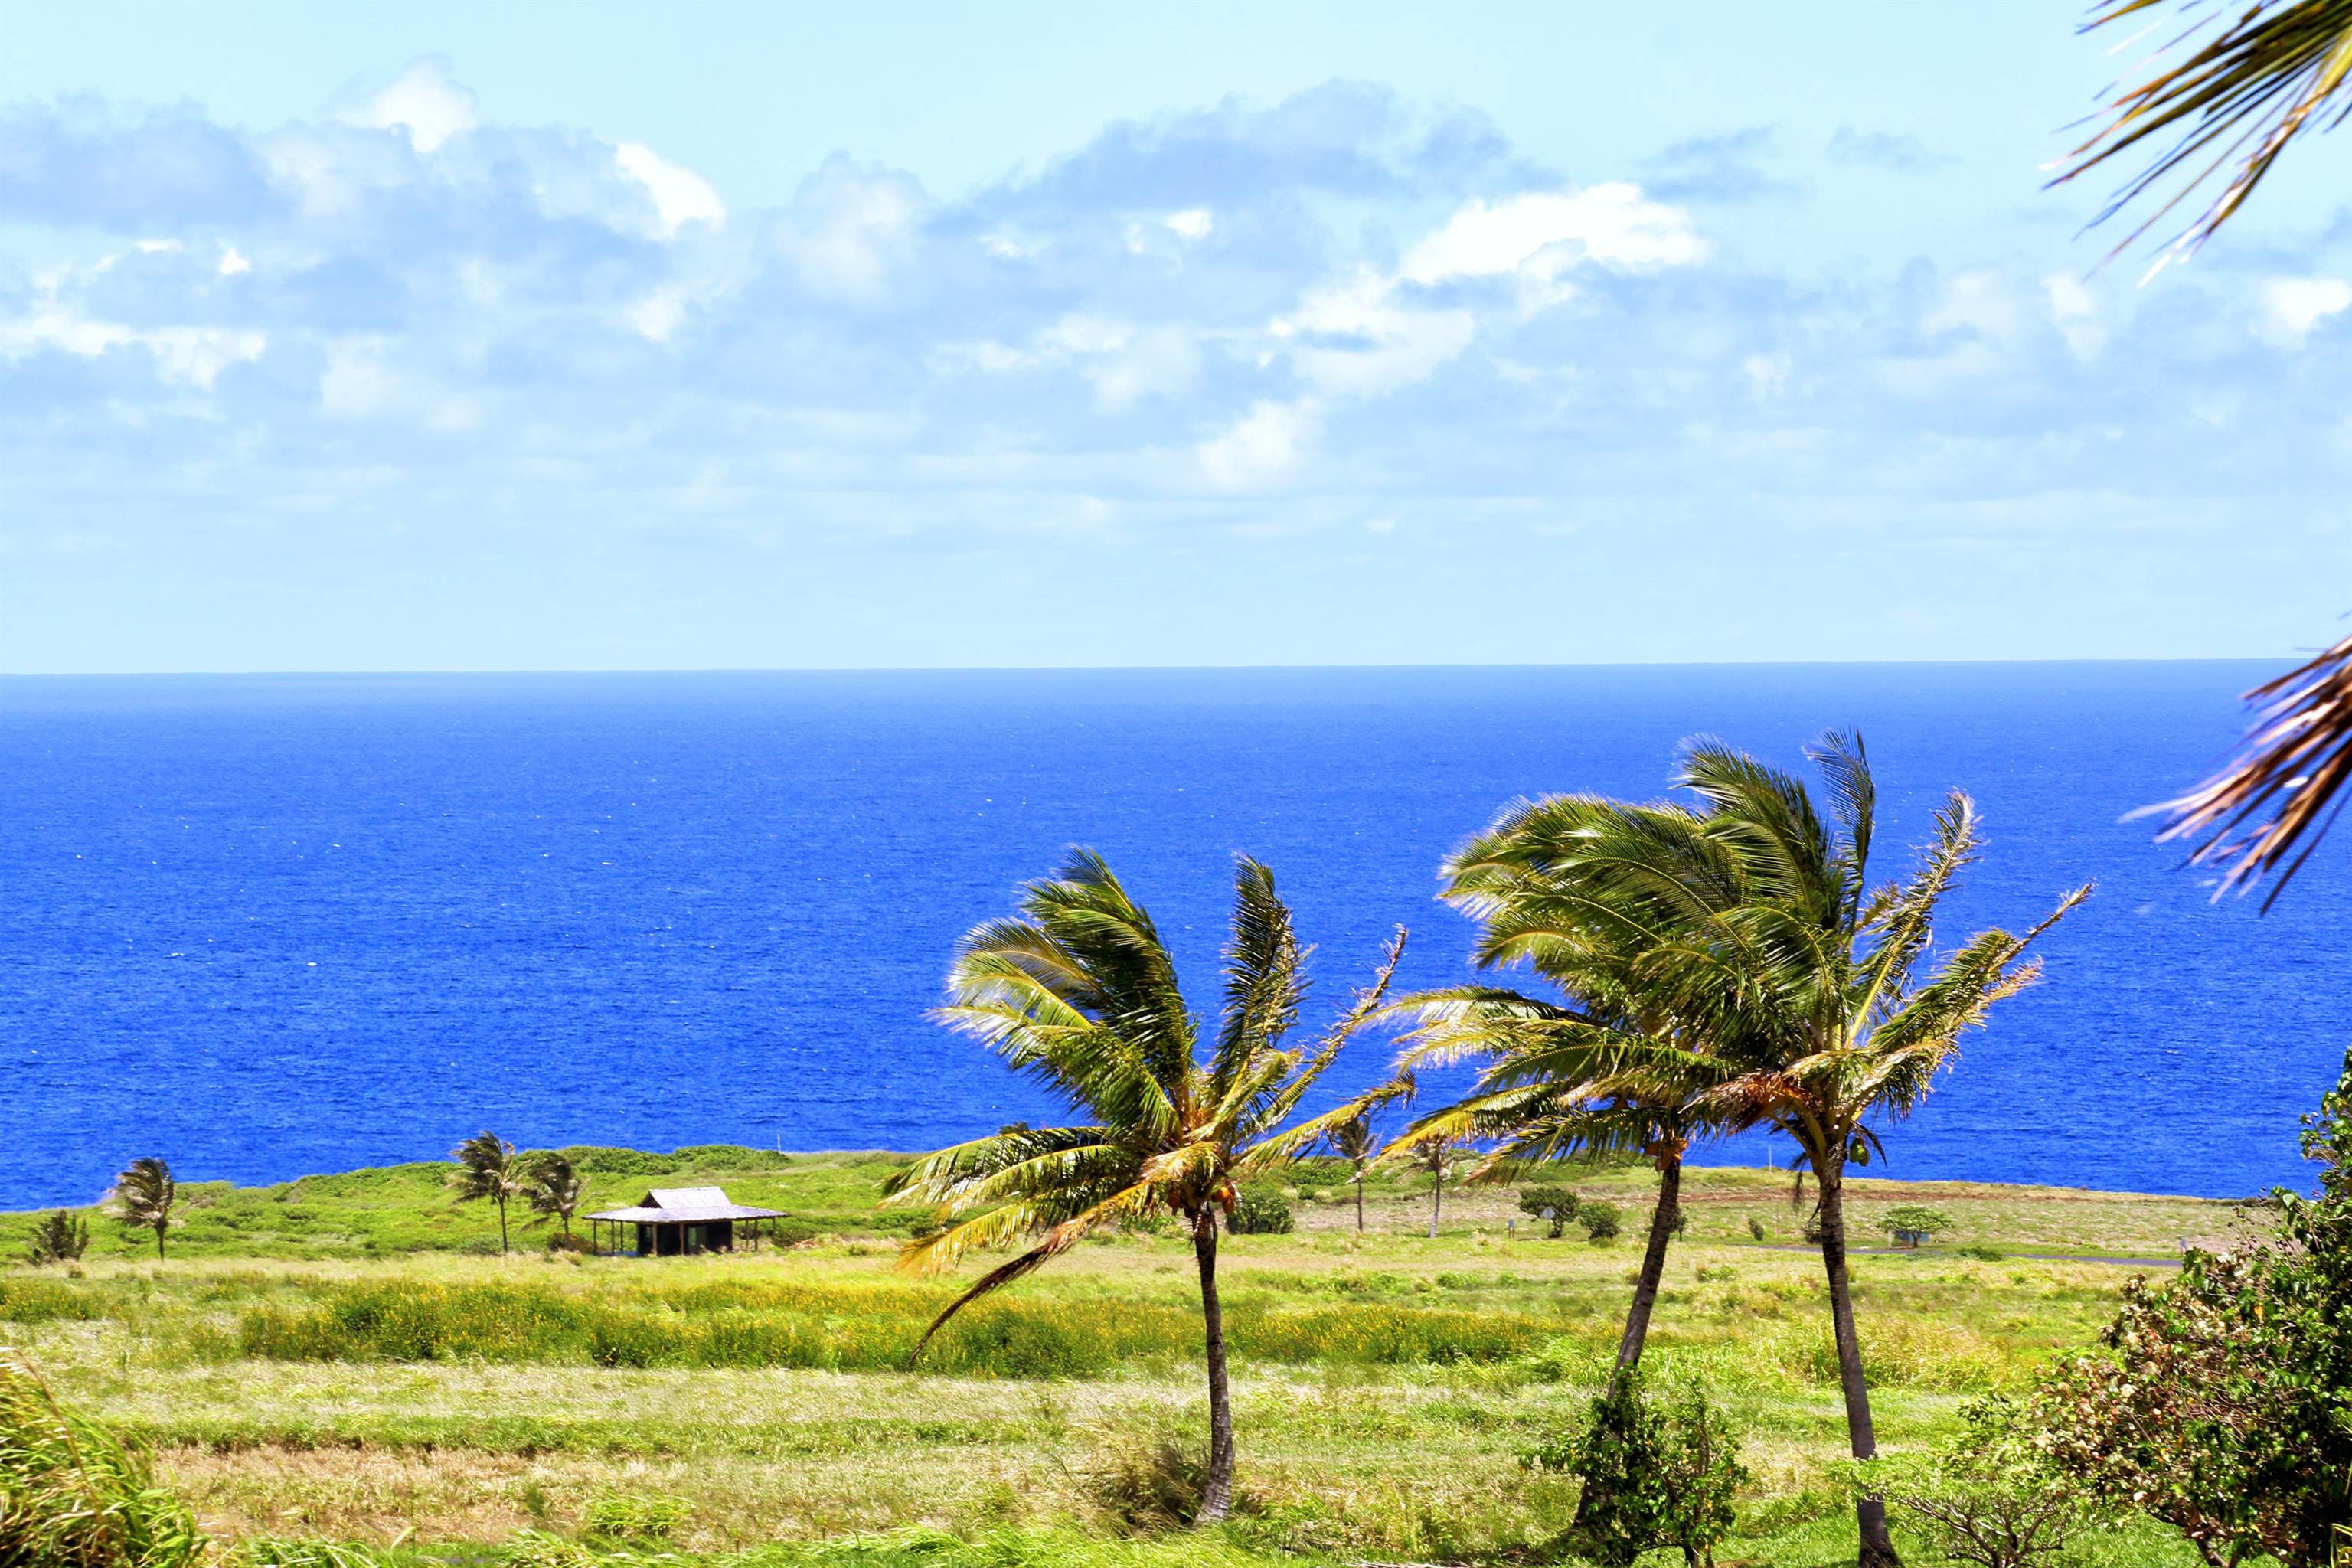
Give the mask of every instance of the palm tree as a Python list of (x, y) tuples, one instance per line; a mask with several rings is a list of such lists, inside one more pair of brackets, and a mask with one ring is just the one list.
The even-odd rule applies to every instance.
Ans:
[(152, 1156), (136, 1159), (117, 1176), (113, 1194), (116, 1219), (128, 1229), (149, 1228), (154, 1232), (159, 1259), (165, 1257), (165, 1237), (176, 1198), (176, 1183), (165, 1161)]
[[(1769, 1124), (1790, 1134), (1816, 1181), (1818, 1221), (1852, 1450), (1857, 1459), (1874, 1458), (1875, 1441), (1848, 1277), (1843, 1188), (1847, 1165), (1866, 1162), (1881, 1136), (1872, 1123), (1908, 1114), (1953, 1060), (1960, 1036), (1984, 1021), (1992, 1005), (2036, 980), (2040, 965), (2022, 959), (2030, 943), (2089, 895), (2087, 885), (2063, 897), (2052, 913), (2021, 936), (1988, 929), (1950, 950), (1925, 978), (1938, 905), (1981, 848), (1977, 815), (1968, 795), (1954, 790), (1938, 811), (1917, 867), (1903, 881), (1872, 889), (1866, 880), (1875, 818), (1875, 789), (1860, 737), (1830, 733), (1806, 751), (1831, 793), (1831, 822), (1825, 823), (1800, 779), (1710, 742), (1688, 748), (1676, 782), (1706, 803), (1705, 837), (1725, 852), (1706, 897), (1714, 909), (1661, 941), (1650, 967), (1695, 1017), (1711, 1010), (1705, 1026), (1722, 1055), (1739, 1060), (1739, 1075), (1697, 1097), (1699, 1107), (1728, 1125)], [(1863, 1568), (1896, 1563), (1880, 1498), (1857, 1501)]]
[(529, 1223), (535, 1227), (551, 1218), (560, 1219), (565, 1244), (571, 1241), (572, 1217), (584, 1200), (587, 1180), (560, 1152), (545, 1152), (522, 1162), (521, 1195), (537, 1218)]
[(1192, 1235), (1203, 1312), (1210, 1406), (1210, 1458), (1197, 1519), (1222, 1520), (1230, 1507), (1234, 1456), (1226, 1360), (1215, 1269), (1219, 1215), (1233, 1211), (1240, 1182), (1296, 1158), (1322, 1129), (1288, 1124), (1300, 1099), (1379, 1004), (1402, 949), (1400, 931), (1372, 984), (1312, 1049), (1283, 1047), (1305, 994), (1300, 949), (1268, 869), (1246, 857), (1239, 860), (1218, 1030), (1207, 1062), (1196, 1056), (1201, 1022), (1185, 1005), (1170, 954), (1150, 917), (1096, 854), (1076, 850), (1056, 876), (1028, 885), (1017, 918), (982, 923), (959, 944), (938, 1020), (990, 1046), (1009, 1063), (1063, 1095), (1087, 1120), (1083, 1125), (1001, 1132), (923, 1157), (887, 1184), (889, 1201), (935, 1205), (944, 1229), (907, 1247), (901, 1265), (918, 1272), (942, 1269), (969, 1251), (1024, 1240), (1034, 1244), (959, 1294), (924, 1332), (923, 1343), (966, 1304), (1026, 1276), (1097, 1228), (1164, 1211), (1183, 1219)]
[(1322, 1138), (1323, 1144), (1336, 1156), (1349, 1162), (1355, 1195), (1356, 1230), (1360, 1236), (1365, 1228), (1363, 1182), (1379, 1150), (1379, 1141), (1370, 1111), (1360, 1110), (1331, 1126)]
[(508, 1205), (509, 1199), (525, 1194), (526, 1166), (512, 1147), (487, 1130), (463, 1142), (452, 1153), (461, 1167), (447, 1178), (461, 1202), (488, 1198), (495, 1202), (499, 1216), (502, 1257), (509, 1251)]
[(1732, 1078), (1737, 1067), (1707, 1050), (1671, 994), (1655, 987), (1645, 965), (1660, 936), (1706, 908), (1703, 891), (1722, 882), (1721, 851), (1704, 837), (1699, 816), (1678, 805), (1634, 805), (1583, 795), (1517, 803), (1445, 862), (1444, 898), (1482, 923), (1472, 960), (1483, 969), (1524, 963), (1564, 994), (1565, 1005), (1490, 986), (1463, 986), (1406, 997), (1391, 1010), (1416, 1015), (1406, 1067), (1478, 1060), (1482, 1076), (1458, 1104), (1423, 1119), (1406, 1138), (1431, 1134), (1495, 1141), (1472, 1179), (1487, 1180), (1552, 1162), (1639, 1154), (1657, 1169), (1661, 1184), (1616, 1362), (1621, 1372), (1638, 1365), (1679, 1215), (1683, 1160), (1691, 1143), (1716, 1129), (1696, 1097)]
[[(2241, 207), (2292, 142), (2311, 131), (2334, 127), (2352, 112), (2352, 0), (2253, 0), (2231, 16), (2217, 7), (2176, 37), (2177, 45), (2217, 22), (2220, 29), (2188, 58), (2154, 69), (2107, 106), (2113, 117), (2073, 153), (2070, 165), (2053, 183), (2063, 183), (2160, 137), (2175, 137), (2126, 183), (2095, 221), (2102, 221), (2177, 181), (2171, 195), (2116, 247), (2122, 249), (2229, 166), (2221, 189), (2167, 248), (2163, 258), (2193, 252)], [(2088, 26), (2095, 27), (2134, 19), (2164, 5), (2167, 0), (2103, 0)]]

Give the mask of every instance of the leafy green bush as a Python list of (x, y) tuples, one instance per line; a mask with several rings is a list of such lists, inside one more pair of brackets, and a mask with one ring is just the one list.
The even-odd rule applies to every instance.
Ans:
[(1571, 1189), (1556, 1186), (1536, 1186), (1521, 1189), (1517, 1205), (1522, 1213), (1545, 1221), (1549, 1225), (1548, 1237), (1556, 1239), (1563, 1235), (1565, 1226), (1577, 1218), (1580, 1200)]
[(1591, 1243), (1604, 1244), (1616, 1238), (1622, 1232), (1622, 1222), (1619, 1210), (1615, 1206), (1598, 1201), (1583, 1204), (1578, 1212), (1578, 1218)]
[(1761, 1221), (1756, 1217), (1750, 1216), (1748, 1221), (1748, 1227), (1753, 1240), (1760, 1243), (1767, 1239), (1767, 1231)]
[(1560, 1543), (1606, 1568), (1629, 1568), (1643, 1552), (1658, 1547), (1680, 1548), (1690, 1561), (1706, 1561), (1734, 1524), (1733, 1495), (1748, 1478), (1724, 1415), (1693, 1384), (1663, 1398), (1650, 1396), (1638, 1372), (1618, 1373), (1591, 1407), (1583, 1428), (1559, 1436), (1522, 1456), (1527, 1468), (1579, 1476), (1583, 1484), (1576, 1519)]
[(1294, 1230), (1295, 1219), (1290, 1204), (1277, 1192), (1261, 1188), (1242, 1190), (1226, 1221), (1228, 1233), (1237, 1235), (1266, 1235), (1287, 1234)]
[(2178, 1278), (2154, 1289), (2140, 1276), (2126, 1284), (2121, 1311), (2101, 1335), (2108, 1354), (2079, 1356), (2056, 1366), (2034, 1395), (2040, 1443), (2058, 1465), (2107, 1501), (2136, 1508), (2179, 1529), (2210, 1562), (2237, 1562), (2266, 1552), (2292, 1568), (2315, 1568), (2330, 1561), (2333, 1528), (2346, 1517), (2352, 1479), (2352, 1052), (2336, 1086), (2305, 1121), (2302, 1152), (2322, 1166), (2317, 1195), (2275, 1193), (2281, 1214), (2275, 1244), (2245, 1246), (2222, 1256), (2190, 1251)]
[(155, 1480), (144, 1451), (122, 1441), (96, 1422), (61, 1407), (31, 1365), (9, 1352), (0, 1352), (0, 1563), (35, 1568), (188, 1568), (202, 1559), (207, 1545), (186, 1505)]
[(89, 1240), (88, 1224), (70, 1211), (60, 1209), (43, 1216), (37, 1224), (26, 1247), (28, 1260), (36, 1266), (79, 1260), (84, 1255)]
[(1943, 1557), (1985, 1568), (2031, 1568), (2036, 1563), (2063, 1558), (2070, 1545), (2100, 1522), (2099, 1511), (2083, 1485), (2059, 1469), (2036, 1444), (2020, 1408), (2006, 1398), (1994, 1394), (1962, 1406), (1960, 1431), (1946, 1447), (1928, 1455), (1884, 1458), (1855, 1467), (1857, 1494), (1879, 1495), (1914, 1517), (1936, 1541)]

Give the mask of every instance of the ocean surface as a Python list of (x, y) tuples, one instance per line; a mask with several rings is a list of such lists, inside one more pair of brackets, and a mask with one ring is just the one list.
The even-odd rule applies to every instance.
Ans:
[[(2327, 845), (2266, 919), (2246, 900), (2210, 904), (2209, 881), (2123, 815), (2197, 778), (2238, 733), (2237, 693), (2277, 667), (2231, 663), (806, 674), (7, 679), (0, 681), (0, 1207), (90, 1200), (131, 1157), (159, 1152), (185, 1178), (252, 1182), (441, 1155), (484, 1126), (519, 1143), (925, 1148), (1055, 1110), (976, 1047), (925, 1022), (954, 941), (1077, 843), (1102, 850), (1170, 932), (1195, 995), (1212, 1001), (1234, 851), (1267, 859), (1313, 942), (1317, 1018), (1365, 975), (1392, 925), (1412, 928), (1407, 983), (1464, 976), (1467, 922), (1433, 900), (1439, 858), (1516, 795), (1567, 789), (1655, 796), (1685, 737), (1708, 732), (1785, 763), (1827, 725), (1860, 726), (1882, 781), (1881, 872), (1892, 875), (1948, 786), (1976, 795), (1990, 839), (1945, 930), (2032, 921), (2071, 884), (2095, 879), (2095, 899), (2047, 939), (2045, 983), (2000, 1008), (1918, 1116), (1888, 1131), (1888, 1173), (2231, 1196), (2310, 1179), (2294, 1140), (2352, 1037), (2352, 832)], [(1341, 1089), (1381, 1075), (1390, 1048), (1370, 1039), (1332, 1077)], [(1747, 1164), (1788, 1154), (1749, 1140), (1700, 1157)]]

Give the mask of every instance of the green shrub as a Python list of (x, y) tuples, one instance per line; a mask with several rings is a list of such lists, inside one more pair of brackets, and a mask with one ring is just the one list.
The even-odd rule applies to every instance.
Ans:
[(2085, 1489), (2058, 1469), (2039, 1447), (2016, 1405), (1996, 1394), (1962, 1406), (1960, 1431), (1948, 1446), (1933, 1454), (1877, 1460), (1855, 1467), (1857, 1494), (1877, 1494), (1918, 1521), (1948, 1559), (1988, 1568), (2023, 1568), (2063, 1557), (2070, 1544), (2099, 1522), (2099, 1514)]
[(1759, 1219), (1750, 1216), (1748, 1221), (1748, 1227), (1753, 1240), (1760, 1243), (1767, 1239), (1767, 1229)]
[(1580, 1200), (1571, 1189), (1556, 1186), (1537, 1186), (1521, 1189), (1517, 1201), (1519, 1211), (1548, 1223), (1548, 1237), (1556, 1239), (1563, 1235), (1565, 1226), (1575, 1219), (1579, 1212)]
[(1596, 1201), (1581, 1205), (1577, 1216), (1591, 1243), (1603, 1244), (1613, 1240), (1621, 1234), (1622, 1225), (1619, 1209), (1611, 1205)]
[(1591, 1405), (1583, 1428), (1559, 1436), (1522, 1457), (1527, 1468), (1573, 1475), (1583, 1482), (1577, 1513), (1561, 1543), (1606, 1568), (1629, 1568), (1644, 1552), (1660, 1547), (1680, 1548), (1690, 1561), (1706, 1560), (1734, 1524), (1733, 1497), (1749, 1475), (1738, 1460), (1738, 1446), (1722, 1414), (1695, 1384), (1664, 1399), (1654, 1399), (1637, 1372), (1619, 1374)]
[(58, 1279), (0, 1277), (0, 1321), (28, 1324), (62, 1321), (94, 1321), (106, 1316), (101, 1300), (87, 1287), (78, 1288)]
[(46, 1215), (37, 1223), (26, 1246), (27, 1259), (36, 1266), (79, 1260), (84, 1255), (89, 1240), (88, 1223), (69, 1211), (59, 1209)]
[(1264, 1235), (1288, 1234), (1294, 1229), (1295, 1220), (1291, 1205), (1278, 1192), (1260, 1188), (1243, 1190), (1226, 1221), (1228, 1233), (1237, 1235)]
[(0, 1352), (0, 1563), (42, 1568), (187, 1568), (202, 1560), (207, 1545), (186, 1505), (155, 1480), (144, 1450), (122, 1441), (97, 1423), (60, 1406), (29, 1363)]

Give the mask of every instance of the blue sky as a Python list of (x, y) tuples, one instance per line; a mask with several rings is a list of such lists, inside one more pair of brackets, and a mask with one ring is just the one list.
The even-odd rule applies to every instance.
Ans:
[(2106, 188), (2040, 187), (2096, 89), (2131, 64), (2059, 5), (1333, 6), (56, 6), (18, 3), (0, 30), (0, 667), (17, 671), (1329, 663), (2275, 656), (2331, 637), (2352, 600), (2352, 210), (2344, 138), (2306, 144), (2213, 247), (2142, 287), (2143, 258), (2097, 268), (2115, 234), (2078, 232)]

